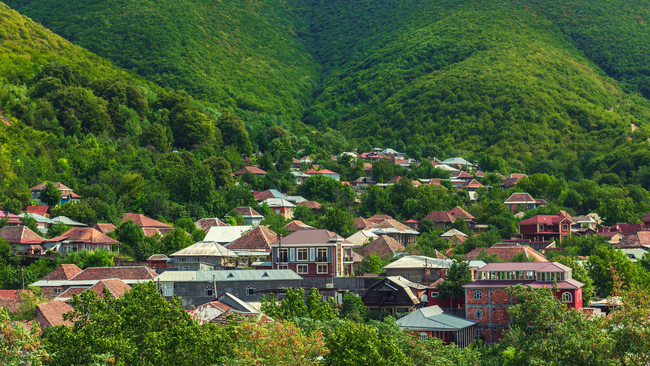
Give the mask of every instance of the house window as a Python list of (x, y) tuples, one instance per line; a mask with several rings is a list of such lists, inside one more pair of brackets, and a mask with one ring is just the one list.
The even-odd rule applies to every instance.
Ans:
[(181, 270), (184, 271), (189, 271), (189, 266), (185, 266), (181, 267)]
[(429, 297), (433, 298), (437, 298), (439, 294), (438, 292), (431, 292), (431, 296)]
[(300, 274), (307, 274), (308, 272), (308, 265), (306, 264), (301, 264), (297, 265), (297, 273)]
[(307, 261), (308, 259), (308, 249), (306, 248), (299, 248), (301, 249), (297, 249), (298, 257), (298, 261)]
[(475, 331), (475, 337), (481, 337), (482, 335), (482, 329), (480, 328), (476, 328)]
[(206, 287), (204, 291), (204, 296), (207, 297), (213, 297), (214, 295), (214, 289), (211, 287)]
[(282, 213), (281, 212), (281, 210), (279, 209), (275, 209), (275, 213), (278, 214)]
[(278, 261), (281, 262), (287, 262), (288, 260), (288, 249), (284, 248), (285, 249), (278, 249)]
[(474, 318), (477, 319), (482, 319), (483, 315), (483, 314), (482, 310), (475, 310), (474, 314)]
[(474, 299), (477, 300), (481, 300), (482, 298), (482, 291), (476, 290), (474, 292)]
[(562, 302), (565, 303), (571, 303), (572, 301), (572, 294), (570, 292), (566, 292), (562, 294)]
[(327, 256), (327, 248), (318, 248), (317, 251), (317, 262), (326, 262), (328, 261)]
[(568, 231), (568, 226), (567, 224), (563, 224), (562, 228), (564, 228), (561, 230), (565, 231)]
[(56, 294), (59, 293), (61, 293), (61, 288), (54, 288), (53, 292)]
[(184, 283), (175, 283), (174, 286), (174, 288), (184, 289), (186, 288), (186, 284)]
[(246, 287), (246, 295), (249, 296), (254, 296), (256, 288), (255, 287), (255, 286), (250, 285)]
[(327, 264), (318, 264), (317, 267), (317, 273), (320, 274), (326, 274), (328, 273), (328, 269)]
[(428, 337), (428, 334), (424, 332), (421, 332), (419, 337), (421, 341), (426, 341)]
[(280, 265), (279, 264), (278, 269), (288, 269), (288, 265)]

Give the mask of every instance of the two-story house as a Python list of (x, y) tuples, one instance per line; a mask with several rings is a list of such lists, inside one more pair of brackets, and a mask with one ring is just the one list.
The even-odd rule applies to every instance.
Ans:
[(272, 251), (272, 269), (290, 269), (303, 277), (345, 277), (345, 269), (353, 264), (351, 249), (353, 244), (338, 234), (324, 229), (316, 230), (299, 230), (270, 244)]
[(368, 310), (373, 311), (373, 310), (386, 311), (392, 314), (399, 313), (406, 313), (422, 306), (422, 302), (426, 297), (426, 286), (412, 282), (400, 276), (389, 276), (384, 279), (370, 286), (362, 298), (362, 299)]
[(566, 236), (571, 236), (571, 230), (572, 220), (570, 216), (566, 216), (559, 213), (555, 215), (538, 215), (522, 221), (518, 223), (519, 227), (519, 231), (523, 239), (528, 239), (532, 241), (554, 241), (559, 242)]
[(546, 201), (542, 199), (534, 199), (530, 194), (526, 193), (513, 193), (504, 203), (512, 214), (542, 207), (547, 205)]
[(261, 204), (265, 203), (277, 214), (281, 215), (286, 218), (290, 219), (293, 218), (293, 212), (295, 205), (290, 202), (286, 199), (282, 198), (270, 198), (259, 203)]
[(477, 280), (464, 286), (466, 302), (466, 318), (478, 322), (476, 336), (483, 336), (488, 344), (493, 344), (498, 342), (511, 322), (511, 318), (507, 310), (514, 303), (514, 299), (505, 289), (516, 284), (528, 285), (534, 288), (555, 288), (555, 296), (569, 307), (582, 310), (582, 283), (572, 279), (572, 269), (557, 262), (524, 262), (522, 263), (490, 263), (476, 271)]
[[(69, 202), (75, 203), (80, 201), (82, 197), (74, 192), (72, 189), (59, 182), (53, 182), (53, 185), (58, 188), (61, 193), (61, 199), (60, 203), (63, 204)], [(32, 196), (32, 200), (38, 201), (39, 205), (42, 204), (39, 198), (40, 192), (44, 189), (48, 182), (45, 182), (31, 188)]]
[(227, 266), (223, 258), (238, 257), (234, 252), (213, 241), (200, 241), (192, 245), (170, 255), (173, 260), (175, 269), (183, 271), (220, 270)]

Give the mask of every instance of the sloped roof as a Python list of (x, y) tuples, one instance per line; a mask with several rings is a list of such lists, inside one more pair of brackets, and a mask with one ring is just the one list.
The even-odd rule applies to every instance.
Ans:
[(360, 230), (346, 239), (354, 245), (357, 246), (362, 246), (371, 239), (372, 237), (375, 241), (379, 236), (368, 230)]
[(370, 220), (392, 220), (393, 218), (391, 216), (383, 214), (376, 214), (367, 219)]
[(72, 298), (74, 294), (79, 295), (90, 288), (83, 286), (72, 286), (74, 287), (70, 287), (58, 296), (57, 295), (56, 300), (67, 301)]
[(427, 215), (422, 219), (431, 221), (435, 223), (451, 223), (456, 219), (450, 215), (447, 211), (433, 211)]
[(401, 233), (419, 235), (419, 232), (393, 219), (389, 219), (382, 222), (373, 225), (366, 228), (366, 230), (369, 230), (379, 235), (384, 234), (397, 233)]
[(225, 257), (238, 257), (235, 253), (214, 241), (200, 241), (192, 245), (174, 253), (170, 255), (170, 257), (185, 256), (202, 256)]
[(536, 203), (536, 201), (530, 194), (526, 193), (513, 193), (505, 202), (504, 200), (504, 204), (527, 204), (532, 203), (532, 204)]
[(316, 201), (303, 201), (298, 203), (297, 202), (296, 206), (301, 205), (307, 206), (308, 208), (313, 209), (319, 209), (321, 208), (321, 204)]
[(257, 201), (262, 201), (266, 200), (270, 198), (282, 198), (286, 199), (287, 197), (286, 195), (274, 189), (268, 189), (254, 196)]
[(479, 324), (477, 322), (449, 314), (443, 312), (439, 306), (435, 305), (418, 309), (397, 320), (397, 324), (403, 329), (406, 329), (414, 331), (457, 331)]
[(83, 223), (73, 220), (65, 216), (58, 216), (50, 219), (55, 223), (59, 223), (60, 222), (68, 226), (77, 227), (86, 227), (87, 225)]
[(521, 262), (489, 263), (479, 269), (479, 271), (526, 271), (546, 272), (553, 271), (557, 272), (564, 271), (571, 271), (570, 267), (561, 264), (557, 262), (549, 262)]
[(228, 224), (224, 222), (217, 218), (203, 218), (195, 222), (195, 226), (199, 229), (205, 231), (207, 234), (207, 232), (211, 227), (216, 226), (229, 226)]
[(396, 176), (392, 178), (386, 183), (391, 184), (397, 183), (401, 180), (401, 176)]
[(72, 228), (61, 235), (50, 239), (46, 239), (42, 242), (48, 242), (53, 243), (65, 241), (80, 243), (101, 244), (119, 244), (118, 241), (100, 232), (93, 228)]
[[(72, 189), (59, 182), (52, 182), (54, 186), (60, 190), (67, 190), (72, 191)], [(31, 188), (32, 191), (40, 191), (44, 189), (48, 182), (43, 182)]]
[(385, 269), (392, 269), (415, 268), (436, 268), (450, 268), (453, 260), (447, 259), (440, 259), (423, 256), (409, 255), (410, 256), (405, 256), (383, 267)]
[(463, 158), (459, 157), (452, 157), (454, 158), (449, 158), (442, 161), (441, 164), (450, 165), (465, 165), (472, 166), (474, 165)]
[(371, 222), (367, 220), (362, 217), (357, 217), (359, 218), (354, 219), (353, 227), (359, 230), (360, 230), (364, 229), (372, 224)]
[[(335, 233), (325, 229), (317, 229), (313, 230), (300, 230), (282, 238), (282, 244), (285, 245), (308, 244), (331, 244), (339, 242), (345, 245), (351, 245), (351, 243), (341, 236)], [(270, 245), (272, 246), (279, 245), (277, 240)]]
[(261, 203), (266, 203), (270, 207), (295, 207), (295, 205), (283, 198), (269, 198), (265, 200)]
[(257, 212), (257, 211), (250, 207), (238, 207), (232, 210), (233, 211), (234, 211), (243, 216), (243, 217), (247, 217), (264, 218), (264, 216)]
[(453, 228), (440, 235), (440, 237), (451, 237), (458, 236), (467, 237), (468, 235), (456, 229), (453, 229)]
[(11, 244), (41, 244), (45, 239), (41, 237), (26, 226), (6, 226), (0, 229), (0, 238), (4, 239)]
[(26, 206), (26, 211), (31, 214), (36, 214), (44, 216), (49, 213), (50, 210), (49, 206)]
[(263, 170), (258, 167), (254, 166), (245, 166), (232, 174), (236, 176), (237, 176), (245, 174), (246, 172), (250, 172), (251, 174), (258, 175), (265, 175), (266, 171)]
[(627, 235), (628, 234), (634, 233), (636, 231), (645, 229), (643, 224), (616, 223), (610, 227), (610, 231), (617, 231), (622, 232), (622, 233)]
[(218, 316), (230, 310), (234, 310), (235, 309), (226, 304), (219, 301), (212, 301), (187, 311), (189, 312), (191, 318), (199, 322), (199, 324), (203, 324), (212, 320)]
[(63, 315), (74, 310), (72, 306), (62, 301), (56, 299), (45, 303), (37, 304), (35, 322), (39, 323), (42, 328), (60, 325), (65, 325), (70, 326), (75, 325), (71, 321), (63, 319)]
[(514, 173), (509, 175), (509, 176), (505, 178), (501, 185), (501, 187), (505, 188), (509, 188), (513, 187), (517, 184), (520, 179), (528, 176), (525, 174), (518, 174)]
[(290, 232), (294, 232), (300, 230), (314, 230), (315, 228), (303, 223), (302, 221), (296, 220), (291, 221), (291, 222), (284, 226), (285, 229)]
[(472, 181), (468, 181), (459, 187), (460, 188), (475, 188), (484, 187), (484, 185), (474, 179), (470, 180)]
[(227, 244), (235, 240), (240, 237), (246, 232), (251, 230), (254, 227), (250, 225), (237, 225), (233, 226), (219, 226), (211, 227), (205, 237), (203, 241), (214, 241), (218, 243)]
[(277, 240), (277, 234), (264, 225), (260, 225), (251, 230), (229, 244), (227, 246), (227, 250), (245, 250), (266, 251), (270, 253), (271, 249), (269, 245)]
[(123, 267), (91, 267), (84, 270), (69, 280), (72, 281), (86, 281), (110, 279), (131, 280), (150, 280), (158, 277), (158, 274), (153, 270), (143, 266), (127, 266)]
[(148, 259), (147, 257), (147, 261), (156, 260), (164, 260), (166, 261), (170, 259), (164, 254), (153, 254), (155, 255), (151, 255)]
[(287, 281), (292, 280), (302, 280), (302, 277), (298, 275), (295, 271), (288, 269), (277, 270), (267, 269), (262, 270), (236, 270), (206, 271), (166, 271), (162, 273), (157, 280), (161, 282), (207, 282), (212, 283), (214, 279), (218, 282), (237, 282), (272, 281), (283, 280)]
[(392, 238), (386, 235), (381, 235), (380, 237), (357, 251), (359, 255), (364, 257), (371, 254), (376, 254), (381, 257), (387, 255), (394, 256), (396, 252), (404, 251), (404, 247)]
[(58, 281), (69, 280), (77, 275), (83, 271), (75, 264), (62, 264), (57, 267), (51, 272), (40, 280), (43, 281)]
[(104, 234), (109, 234), (107, 233), (111, 232), (116, 229), (116, 226), (114, 224), (110, 223), (97, 223), (92, 227), (96, 230)]
[(129, 213), (124, 216), (121, 221), (123, 222), (129, 220), (133, 220), (136, 225), (143, 228), (158, 228), (171, 229), (172, 227), (159, 221), (149, 218), (141, 214), (135, 213)]
[(639, 231), (635, 233), (623, 238), (620, 242), (613, 245), (618, 248), (635, 247), (650, 247), (650, 231)]
[(650, 222), (650, 213), (649, 213), (644, 216), (644, 217), (641, 221), (646, 224), (649, 224)]
[(97, 293), (101, 296), (104, 288), (108, 289), (114, 298), (121, 297), (124, 293), (130, 291), (131, 287), (119, 279), (114, 278), (112, 279), (104, 279), (97, 282), (97, 283), (88, 289)]
[(519, 225), (540, 224), (558, 224), (565, 220), (570, 221), (567, 218), (556, 215), (537, 215), (530, 218), (519, 222)]
[(22, 213), (18, 216), (22, 218), (29, 217), (33, 218), (37, 223), (55, 224), (54, 223), (51, 219), (36, 213), (32, 213), (26, 212), (28, 213)]
[(234, 321), (238, 323), (252, 321), (256, 322), (269, 323), (274, 321), (273, 319), (262, 313), (245, 313), (238, 310), (228, 310), (211, 320), (210, 322), (215, 324), (224, 325), (231, 321)]
[(478, 171), (474, 174), (476, 174), (476, 177), (482, 178), (486, 176), (486, 174), (485, 173), (481, 171)]
[(453, 172), (451, 173), (451, 177), (458, 179), (473, 180), (474, 177), (470, 174), (464, 171), (456, 171), (458, 172)]
[(498, 243), (489, 248), (477, 248), (463, 255), (463, 258), (470, 260), (476, 260), (480, 255), (482, 251), (485, 251), (487, 255), (497, 255), (499, 259), (509, 261), (516, 255), (522, 253), (528, 258), (531, 258), (538, 262), (548, 262), (546, 258), (541, 254), (528, 246), (524, 245), (505, 243)]
[(9, 312), (14, 313), (18, 312), (21, 304), (20, 294), (24, 292), (30, 292), (26, 290), (0, 290), (0, 308), (8, 308)]

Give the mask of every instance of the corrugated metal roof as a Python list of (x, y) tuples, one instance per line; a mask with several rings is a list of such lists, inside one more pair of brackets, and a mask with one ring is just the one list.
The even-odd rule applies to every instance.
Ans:
[(204, 241), (212, 241), (216, 242), (220, 244), (226, 244), (231, 242), (237, 239), (254, 227), (250, 225), (239, 225), (237, 226), (219, 226), (211, 227), (204, 239)]
[(36, 221), (38, 222), (49, 223), (54, 223), (54, 221), (39, 214), (35, 213), (21, 213), (19, 216), (23, 218), (27, 216), (31, 217), (32, 218)]
[(419, 309), (397, 320), (397, 322), (401, 328), (417, 331), (456, 331), (478, 324), (477, 322), (468, 320), (467, 319), (444, 313), (438, 306), (432, 306)]
[(237, 254), (214, 241), (200, 241), (188, 247), (174, 253), (170, 255), (170, 257), (185, 256), (201, 256), (224, 257), (237, 257)]
[[(46, 280), (40, 280), (30, 285), (31, 286), (43, 287), (64, 286), (92, 286), (99, 282), (103, 280), (54, 280), (50, 281)], [(146, 282), (153, 280), (154, 279), (142, 279), (136, 280), (122, 279), (123, 282), (129, 285), (137, 283)]]
[(202, 271), (166, 271), (156, 278), (156, 281), (165, 282), (212, 282), (213, 278), (218, 282), (256, 281), (275, 280), (299, 280), (303, 279), (292, 270), (285, 269), (283, 270), (240, 270)]
[(265, 203), (270, 207), (295, 207), (293, 204), (286, 199), (282, 198), (270, 198), (265, 200), (261, 203)]
[(409, 268), (424, 268), (426, 264), (426, 268), (450, 268), (452, 261), (451, 259), (440, 259), (422, 256), (409, 255), (411, 256), (405, 256), (392, 263), (388, 264), (382, 268), (386, 269)]
[(69, 218), (65, 216), (57, 216), (59, 217), (52, 218), (51, 221), (55, 223), (57, 223), (61, 222), (69, 226), (75, 226), (80, 227), (78, 226), (84, 227), (88, 225), (76, 221)]

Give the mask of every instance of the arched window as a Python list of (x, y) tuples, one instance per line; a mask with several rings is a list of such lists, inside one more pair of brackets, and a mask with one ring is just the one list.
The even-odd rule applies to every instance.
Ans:
[(420, 340), (422, 341), (426, 341), (428, 337), (428, 334), (424, 332), (421, 332), (420, 335)]
[(475, 310), (474, 315), (475, 319), (482, 319), (483, 315), (483, 314), (482, 310)]
[(475, 290), (474, 293), (474, 299), (477, 300), (481, 300), (482, 298), (482, 291), (479, 290)]
[(249, 296), (254, 296), (256, 288), (255, 287), (255, 286), (250, 285), (246, 287), (246, 295)]
[(572, 301), (572, 294), (569, 292), (564, 292), (562, 295), (562, 302), (565, 303), (571, 303)]

